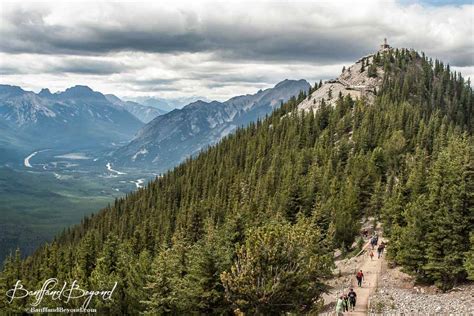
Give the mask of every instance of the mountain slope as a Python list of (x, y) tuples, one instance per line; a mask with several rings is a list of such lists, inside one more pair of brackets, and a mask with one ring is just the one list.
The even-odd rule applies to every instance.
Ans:
[[(341, 96), (331, 107), (322, 102), (316, 111), (297, 111), (298, 107), (307, 97), (303, 94), (277, 109), (267, 119), (238, 130), (215, 145), (148, 184), (146, 188), (138, 190), (65, 232), (22, 262), (19, 256), (8, 259), (0, 285), (0, 292), (10, 288), (20, 277), (29, 288), (54, 274), (60, 279), (71, 280), (97, 288), (110, 288), (117, 282), (116, 302), (94, 302), (103, 314), (137, 314), (144, 311), (154, 314), (224, 314), (238, 310), (248, 314), (317, 313), (317, 302), (331, 273), (334, 248), (349, 252), (360, 234), (360, 221), (369, 217), (381, 218), (390, 242), (390, 258), (426, 282), (434, 283), (444, 289), (465, 280), (470, 270), (463, 260), (472, 255), (468, 234), (474, 232), (474, 216), (470, 207), (473, 183), (472, 142), (474, 97), (472, 89), (459, 74), (454, 74), (439, 61), (431, 61), (411, 50), (385, 50), (376, 64), (384, 73), (383, 81), (372, 101)], [(24, 311), (21, 301), (10, 304), (0, 301), (0, 307)], [(79, 306), (83, 302), (71, 302), (71, 306)]]
[(154, 107), (143, 105), (135, 102), (129, 101), (124, 101), (112, 94), (108, 94), (104, 96), (108, 99), (107, 100), (116, 105), (122, 107), (144, 123), (148, 123), (149, 122), (158, 116), (168, 112)]
[(172, 111), (172, 110), (181, 108), (190, 103), (196, 100), (200, 100), (209, 101), (205, 97), (199, 96), (191, 96), (174, 98), (170, 98), (148, 97), (143, 96), (141, 97), (130, 98), (130, 100), (138, 103), (143, 105), (153, 107), (163, 111), (168, 112)]
[(252, 95), (237, 96), (221, 103), (216, 101), (209, 102), (199, 101), (194, 102), (181, 109), (176, 109), (164, 115), (158, 117), (142, 128), (134, 139), (127, 145), (115, 152), (113, 156), (120, 165), (137, 165), (156, 166), (163, 171), (183, 160), (190, 155), (194, 155), (204, 148), (215, 143), (239, 127), (244, 126), (268, 114), (281, 104), (302, 91), (309, 91), (310, 85), (304, 80), (295, 81), (286, 80), (279, 83), (273, 88), (264, 90)]
[(85, 86), (76, 86), (59, 93), (52, 94), (45, 88), (38, 94), (24, 90), (19, 87), (4, 85), (0, 85), (0, 128), (5, 128), (11, 130), (10, 136), (2, 134), (0, 141), (8, 142), (11, 146), (21, 148), (57, 147), (106, 146), (112, 142), (117, 142), (129, 140), (142, 124), (139, 120), (123, 108), (108, 101), (105, 96)]

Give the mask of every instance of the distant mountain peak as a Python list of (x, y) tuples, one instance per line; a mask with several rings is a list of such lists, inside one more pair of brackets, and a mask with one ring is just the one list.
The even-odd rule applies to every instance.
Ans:
[(279, 87), (284, 85), (290, 82), (290, 81), (289, 79), (285, 79), (275, 85), (275, 87)]
[(37, 94), (41, 97), (51, 97), (52, 95), (52, 94), (48, 88), (44, 88)]
[(0, 95), (7, 97), (18, 96), (25, 93), (26, 91), (21, 88), (22, 87), (17, 86), (2, 84), (0, 84)]
[(124, 101), (120, 99), (120, 98), (113, 94), (106, 94), (105, 96), (107, 100), (108, 100), (113, 103), (116, 102), (122, 102)]
[(91, 99), (89, 98), (97, 99), (101, 99), (106, 100), (105, 96), (101, 93), (93, 90), (89, 87), (84, 85), (78, 85), (68, 88), (63, 92), (62, 92), (57, 95), (63, 98), (80, 98)]
[(4, 85), (0, 85), (0, 123), (5, 125), (18, 134), (18, 139), (24, 139), (27, 146), (55, 146), (61, 144), (90, 144), (97, 143), (106, 144), (111, 141), (120, 141), (129, 140), (143, 124), (131, 113), (114, 105), (106, 100), (103, 94), (94, 91), (90, 88), (85, 86), (78, 86), (72, 87), (63, 92), (52, 94), (49, 89), (43, 89), (38, 93), (24, 90), (19, 87)]
[(297, 80), (289, 79), (284, 79), (284, 80), (280, 82), (275, 85), (275, 88), (279, 88), (288, 85), (301, 84), (306, 82), (306, 80), (304, 79)]
[(147, 123), (156, 117), (167, 112), (165, 112), (153, 107), (144, 105), (136, 102), (130, 101), (124, 101), (118, 97), (112, 94), (106, 94), (105, 97), (109, 102), (131, 113), (142, 122)]
[(74, 91), (84, 91), (93, 92), (93, 91), (89, 86), (83, 85), (76, 85), (72, 87), (66, 89), (67, 92), (69, 90)]
[(190, 106), (203, 104), (207, 104), (209, 103), (200, 99), (195, 101), (194, 101), (188, 104), (187, 106)]

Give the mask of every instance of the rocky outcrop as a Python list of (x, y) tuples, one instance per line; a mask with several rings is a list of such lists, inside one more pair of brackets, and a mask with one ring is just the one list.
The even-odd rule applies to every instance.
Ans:
[[(373, 64), (374, 60), (375, 54), (371, 54), (363, 57), (354, 64), (347, 68), (345, 68), (339, 77), (335, 79), (327, 81), (318, 89), (314, 91), (297, 107), (301, 110), (317, 110), (323, 101), (327, 104), (334, 106), (340, 94), (343, 96), (349, 95), (354, 99), (360, 99), (365, 98), (368, 102), (372, 102), (375, 98), (376, 90), (382, 85), (384, 72), (382, 67), (375, 67), (375, 71), (369, 75), (369, 67)], [(378, 53), (383, 53), (387, 50), (383, 50)]]

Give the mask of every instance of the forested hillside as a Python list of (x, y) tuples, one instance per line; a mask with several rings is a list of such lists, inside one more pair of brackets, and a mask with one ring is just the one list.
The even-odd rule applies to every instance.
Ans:
[[(273, 112), (271, 116), (225, 138), (220, 143), (124, 198), (71, 228), (24, 260), (17, 254), (10, 257), (6, 262), (0, 286), (3, 293), (20, 278), (27, 288), (37, 289), (49, 277), (71, 281), (76, 279), (87, 289), (106, 289), (119, 282), (111, 302), (95, 301), (90, 306), (100, 308), (103, 312), (136, 314), (145, 311), (155, 314), (174, 313), (229, 313), (238, 309), (249, 314), (281, 314), (287, 311), (304, 312), (317, 309), (317, 300), (325, 289), (324, 281), (331, 275), (334, 248), (350, 249), (359, 231), (361, 219), (373, 216), (381, 220), (390, 240), (390, 257), (424, 282), (434, 283), (445, 290), (474, 275), (472, 265), (473, 247), (469, 240), (474, 228), (473, 199), (473, 163), (472, 159), (473, 95), (470, 83), (438, 61), (434, 61), (413, 51), (393, 49), (380, 53), (367, 67), (383, 69), (384, 78), (373, 102), (340, 97), (333, 107), (322, 103), (317, 111), (299, 111), (296, 106), (308, 96), (303, 92)], [(26, 306), (27, 300), (15, 300), (13, 304), (0, 301), (0, 309), (12, 310)], [(82, 300), (72, 302), (48, 302), (52, 306), (81, 306)]]

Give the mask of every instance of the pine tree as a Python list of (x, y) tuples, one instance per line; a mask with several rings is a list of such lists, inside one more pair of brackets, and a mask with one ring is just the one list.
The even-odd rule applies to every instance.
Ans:
[(110, 233), (105, 242), (102, 250), (98, 256), (95, 267), (91, 274), (90, 278), (92, 287), (101, 291), (114, 289), (114, 292), (110, 300), (106, 301), (98, 299), (94, 304), (96, 307), (109, 314), (113, 314), (118, 313), (126, 307), (121, 305), (124, 298), (124, 291), (123, 274), (121, 276), (119, 264), (124, 262), (118, 259), (120, 255), (119, 246), (119, 239), (114, 235)]
[(7, 295), (7, 291), (14, 288), (17, 281), (21, 281), (23, 285), (25, 281), (24, 279), (23, 281), (21, 267), (22, 267), (21, 254), (19, 249), (17, 248), (15, 252), (10, 254), (5, 260), (3, 265), (3, 269), (0, 275), (0, 289), (2, 294), (0, 298), (0, 310), (8, 314), (9, 313), (13, 314), (19, 311), (23, 311), (26, 304), (26, 300), (18, 299), (11, 300)]
[(77, 280), (79, 282), (85, 286), (89, 284), (89, 278), (92, 272), (95, 267), (96, 259), (96, 250), (95, 243), (93, 238), (93, 234), (92, 232), (85, 235), (78, 247), (78, 251), (76, 255), (76, 264), (74, 268), (73, 275)]
[(465, 271), (463, 266), (465, 253), (469, 250), (469, 236), (465, 233), (474, 231), (474, 215), (469, 208), (468, 194), (465, 189), (473, 185), (467, 182), (473, 180), (464, 177), (467, 167), (472, 164), (469, 147), (465, 140), (453, 139), (448, 148), (442, 151), (435, 162), (428, 182), (429, 192), (428, 202), (431, 210), (431, 217), (429, 221), (431, 228), (426, 236), (427, 242), (426, 254), (427, 262), (424, 268), (428, 277), (432, 279), (439, 288), (446, 290), (450, 288), (465, 277)]
[(163, 249), (155, 259), (152, 265), (152, 273), (149, 277), (149, 281), (145, 287), (146, 295), (142, 302), (146, 308), (146, 313), (151, 314), (158, 315), (178, 312), (177, 306), (177, 299), (174, 295), (174, 287), (175, 271), (173, 271), (174, 265), (176, 262), (169, 260), (172, 249)]
[(192, 247), (190, 254), (189, 272), (186, 277), (185, 282), (187, 300), (190, 304), (187, 310), (194, 310), (197, 312), (205, 314), (221, 314), (228, 310), (229, 306), (224, 297), (224, 288), (220, 279), (220, 273), (229, 268), (231, 263), (229, 255), (233, 252), (233, 248), (227, 248), (233, 244), (226, 244), (224, 240), (228, 237), (220, 236), (212, 223), (208, 222), (206, 225), (206, 236)]
[(152, 263), (152, 273), (149, 275), (147, 284), (145, 287), (148, 299), (142, 301), (146, 308), (146, 312), (152, 314), (163, 314), (168, 313), (177, 314), (184, 313), (189, 307), (189, 302), (187, 298), (185, 279), (189, 272), (190, 246), (181, 232), (177, 232), (173, 238), (172, 246), (161, 250), (159, 254)]
[(377, 77), (377, 68), (375, 63), (372, 63), (368, 68), (368, 76), (373, 78), (376, 77)]
[(335, 201), (332, 217), (335, 231), (334, 240), (334, 244), (338, 247), (344, 248), (344, 251), (351, 248), (360, 227), (357, 214), (359, 209), (359, 205), (356, 191), (352, 181), (347, 181), (343, 186), (341, 193), (341, 198)]
[(418, 279), (426, 281), (426, 277), (423, 268), (427, 261), (426, 258), (426, 252), (427, 244), (424, 237), (429, 232), (428, 216), (429, 212), (425, 201), (426, 197), (422, 194), (417, 201), (408, 205), (405, 216), (407, 224), (401, 231), (396, 240), (400, 245), (399, 250), (396, 254), (396, 262), (402, 265), (406, 271), (417, 276)]
[(474, 282), (474, 232), (470, 232), (470, 248), (468, 252), (466, 254), (465, 259), (464, 266), (468, 275), (468, 279), (473, 280)]
[(119, 274), (122, 278), (124, 294), (121, 303), (127, 314), (134, 315), (144, 311), (144, 305), (140, 302), (147, 296), (144, 289), (147, 283), (147, 278), (151, 265), (151, 254), (146, 250), (141, 251), (137, 260), (133, 253), (133, 248), (126, 244), (121, 247), (119, 254)]
[(331, 264), (330, 257), (317, 248), (320, 237), (319, 232), (312, 226), (308, 220), (301, 219), (293, 226), (287, 223), (275, 222), (264, 225), (248, 232), (248, 237), (245, 244), (241, 246), (237, 253), (237, 257), (230, 271), (223, 272), (221, 276), (226, 292), (227, 299), (237, 308), (245, 313), (256, 314), (279, 314), (286, 311), (299, 311), (312, 308), (313, 301), (317, 299), (325, 289), (322, 279), (330, 274)]

